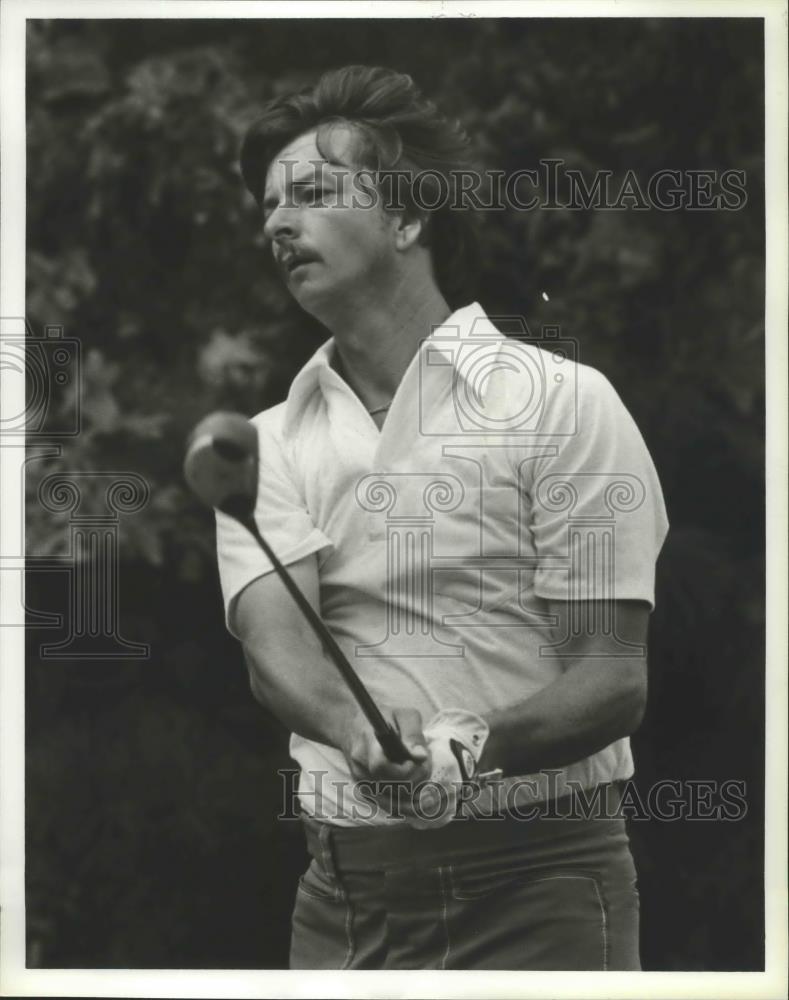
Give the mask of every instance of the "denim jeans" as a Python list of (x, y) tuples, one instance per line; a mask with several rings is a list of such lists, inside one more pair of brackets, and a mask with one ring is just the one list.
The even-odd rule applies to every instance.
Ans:
[(456, 820), (441, 830), (338, 828), (305, 817), (308, 846), (313, 859), (300, 881), (293, 916), (290, 964), (293, 969), (454, 969), (543, 970), (640, 970), (638, 947), (639, 906), (635, 871), (623, 818), (545, 818), (523, 821), (508, 816), (500, 819)]

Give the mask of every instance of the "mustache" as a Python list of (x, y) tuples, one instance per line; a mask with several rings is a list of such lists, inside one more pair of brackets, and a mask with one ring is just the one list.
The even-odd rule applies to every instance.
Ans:
[(307, 247), (295, 241), (284, 239), (274, 240), (272, 248), (275, 262), (279, 269), (286, 272), (291, 269), (294, 264), (301, 262), (319, 260), (319, 255)]

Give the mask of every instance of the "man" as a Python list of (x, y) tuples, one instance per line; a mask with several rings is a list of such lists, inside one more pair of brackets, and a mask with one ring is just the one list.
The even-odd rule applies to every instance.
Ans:
[[(233, 519), (217, 513), (217, 545), (228, 627), (242, 642), (254, 695), (292, 730), (291, 753), (301, 767), (299, 792), (312, 862), (300, 882), (293, 918), (291, 965), (296, 968), (638, 969), (638, 901), (624, 821), (615, 815), (618, 784), (633, 773), (628, 737), (642, 718), (646, 693), (645, 643), (657, 555), (668, 527), (657, 477), (637, 428), (609, 383), (597, 372), (574, 361), (558, 343), (537, 347), (502, 336), (478, 304), (464, 300), (470, 247), (467, 214), (425, 194), (424, 182), (449, 191), (468, 155), (466, 137), (417, 92), (410, 78), (380, 68), (350, 67), (325, 74), (312, 90), (273, 102), (247, 135), (242, 155), (244, 180), (262, 207), (265, 234), (288, 291), (332, 335), (293, 381), (287, 400), (255, 417), (260, 443), (259, 526), (332, 632), (411, 753), (406, 763), (391, 763), (265, 557)], [(452, 736), (472, 754), (460, 758), (478, 774), (500, 769), (502, 777), (468, 783), (448, 750)], [(595, 815), (570, 815), (566, 808), (574, 790), (601, 797)], [(384, 184), (404, 173), (410, 184)]]

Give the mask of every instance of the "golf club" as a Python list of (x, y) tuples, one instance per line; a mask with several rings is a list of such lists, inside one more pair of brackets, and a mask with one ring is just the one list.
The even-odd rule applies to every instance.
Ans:
[(402, 763), (412, 759), (398, 734), (382, 714), (369, 693), (324, 623), (301, 591), (260, 532), (253, 516), (258, 490), (258, 436), (255, 428), (242, 414), (218, 411), (204, 418), (193, 431), (189, 439), (184, 464), (184, 473), (187, 483), (202, 502), (234, 518), (248, 530), (271, 562), (274, 569), (293, 598), (342, 676), (371, 726), (388, 759), (394, 763)]

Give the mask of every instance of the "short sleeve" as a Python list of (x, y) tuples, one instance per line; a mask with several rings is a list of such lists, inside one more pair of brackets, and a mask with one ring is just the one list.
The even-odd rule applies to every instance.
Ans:
[(559, 600), (642, 600), (654, 607), (655, 565), (669, 526), (657, 471), (637, 426), (611, 384), (596, 369), (578, 365), (577, 399), (572, 401), (574, 411), (552, 414), (556, 430), (551, 454), (536, 465), (531, 489), (531, 530), (537, 557), (534, 585), (537, 596)]
[[(275, 420), (270, 418), (271, 410), (252, 421), (258, 430), (259, 452), (258, 495), (254, 514), (259, 530), (283, 564), (287, 565), (323, 548), (332, 546), (332, 542), (312, 521), (296, 483), (292, 467), (285, 452)], [(250, 533), (233, 518), (219, 511), (215, 511), (218, 568), (228, 630), (238, 638), (233, 619), (237, 598), (246, 586), (261, 576), (273, 571), (272, 564)]]

